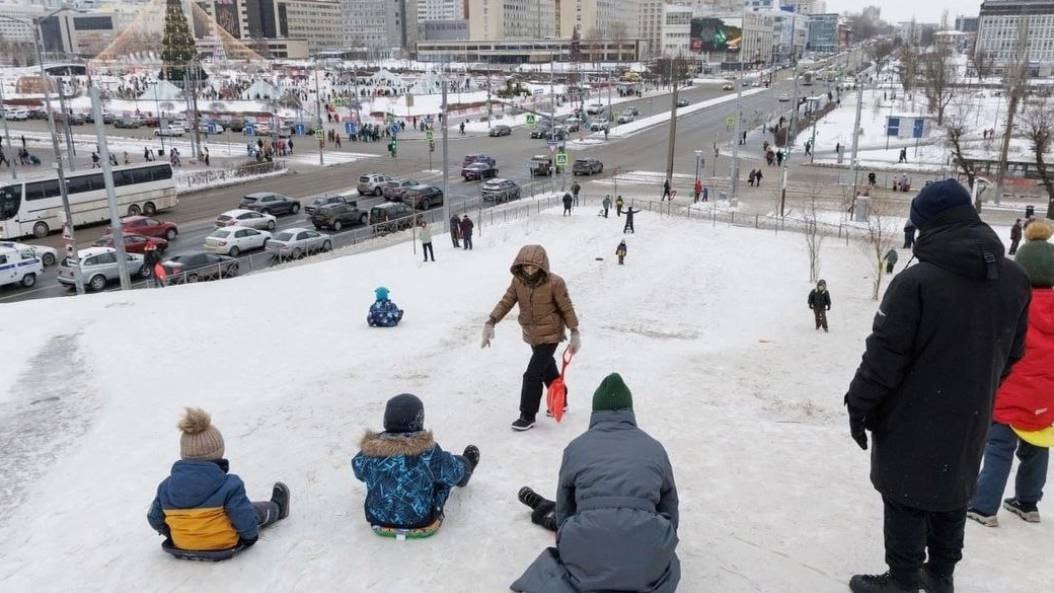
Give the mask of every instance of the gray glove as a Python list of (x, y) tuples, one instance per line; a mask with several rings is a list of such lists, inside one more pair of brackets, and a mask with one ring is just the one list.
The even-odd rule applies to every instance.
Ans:
[(489, 321), (484, 325), (482, 333), (482, 341), (481, 348), (489, 347), (491, 342), (495, 338), (494, 324)]
[(572, 354), (577, 354), (581, 347), (580, 331), (576, 330), (572, 330), (569, 345), (569, 349)]

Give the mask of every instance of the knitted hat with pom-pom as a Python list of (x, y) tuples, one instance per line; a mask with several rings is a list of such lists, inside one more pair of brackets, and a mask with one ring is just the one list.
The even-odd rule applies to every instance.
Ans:
[(223, 437), (219, 430), (211, 424), (211, 418), (206, 412), (199, 408), (186, 408), (185, 416), (179, 422), (178, 426), (182, 433), (180, 440), (180, 448), (181, 458), (185, 460), (215, 460), (223, 458), (225, 450)]
[(1023, 234), (1026, 242), (1017, 250), (1015, 261), (1024, 268), (1033, 287), (1049, 288), (1054, 287), (1054, 245), (1049, 240), (1054, 232), (1054, 227), (1049, 220), (1038, 219), (1029, 223)]

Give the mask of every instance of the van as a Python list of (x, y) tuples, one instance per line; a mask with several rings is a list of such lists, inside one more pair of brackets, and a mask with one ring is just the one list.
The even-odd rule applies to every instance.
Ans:
[(34, 286), (38, 277), (43, 274), (44, 267), (42, 262), (31, 248), (26, 247), (21, 249), (7, 246), (0, 246), (0, 285), (17, 284), (27, 288)]

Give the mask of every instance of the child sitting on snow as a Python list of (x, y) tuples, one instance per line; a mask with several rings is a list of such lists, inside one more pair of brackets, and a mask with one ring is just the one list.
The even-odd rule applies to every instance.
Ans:
[(385, 287), (378, 287), (375, 291), (376, 300), (371, 306), (367, 318), (368, 324), (372, 327), (395, 327), (400, 322), (404, 312), (393, 302), (389, 300), (389, 290)]
[(615, 253), (618, 258), (618, 265), (624, 265), (624, 259), (627, 254), (627, 246), (625, 240), (621, 240), (617, 248)]
[(402, 529), (419, 529), (442, 524), (445, 503), (453, 486), (465, 487), (479, 461), (479, 449), (470, 444), (460, 456), (445, 452), (434, 440), (431, 431), (424, 431), (424, 408), (420, 399), (410, 394), (402, 394), (388, 400), (384, 415), (384, 433), (367, 432), (360, 444), (360, 452), (351, 460), (355, 477), (366, 484), (365, 516), (372, 526)]
[(170, 476), (160, 484), (148, 514), (148, 522), (158, 533), (166, 537), (165, 547), (192, 552), (234, 550), (250, 546), (258, 540), (259, 529), (289, 516), (290, 491), (282, 482), (275, 483), (270, 502), (249, 502), (242, 480), (236, 475), (228, 473), (229, 463), (224, 457), (224, 440), (218, 429), (211, 424), (210, 416), (201, 409), (189, 408), (178, 426), (182, 432), (180, 443), (181, 459), (173, 465)]

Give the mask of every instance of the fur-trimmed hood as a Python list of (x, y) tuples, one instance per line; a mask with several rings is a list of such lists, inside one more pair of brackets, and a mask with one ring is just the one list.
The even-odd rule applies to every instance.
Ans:
[(423, 454), (435, 446), (433, 435), (431, 431), (424, 431), (412, 433), (401, 434), (367, 431), (360, 443), (360, 448), (363, 455), (372, 457), (413, 456)]

